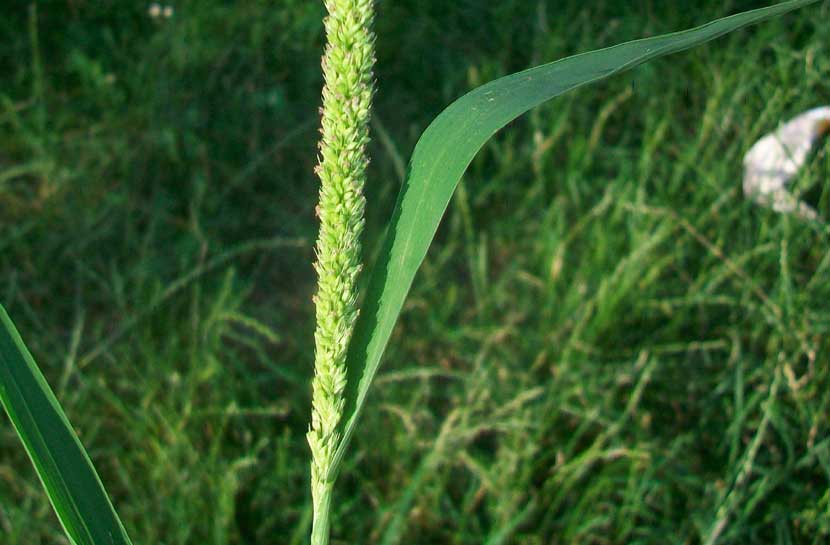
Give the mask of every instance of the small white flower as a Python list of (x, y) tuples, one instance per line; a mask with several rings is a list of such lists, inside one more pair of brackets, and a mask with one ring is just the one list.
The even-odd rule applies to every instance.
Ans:
[(172, 17), (173, 15), (173, 7), (171, 6), (165, 6), (163, 9), (163, 16), (168, 19)]
[(161, 16), (162, 12), (162, 7), (157, 3), (151, 3), (148, 9), (148, 12), (149, 16), (153, 18), (157, 18)]

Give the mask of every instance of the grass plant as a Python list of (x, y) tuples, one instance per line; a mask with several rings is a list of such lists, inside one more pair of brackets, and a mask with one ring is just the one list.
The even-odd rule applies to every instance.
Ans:
[[(827, 445), (826, 299), (826, 235), (821, 229), (744, 206), (738, 190), (740, 154), (779, 119), (826, 99), (824, 4), (665, 63), (657, 63), (539, 109), (487, 144), (462, 181), (414, 286), (369, 404), (352, 455), (345, 457), (331, 523), (338, 538), (369, 543), (696, 543), (821, 543), (828, 535), (826, 451)], [(314, 72), (319, 13), (310, 3), (289, 1), (272, 10), (252, 5), (232, 11), (217, 2), (176, 10), (176, 18), (107, 41), (104, 10), (95, 26), (81, 27), (73, 14), (40, 13), (41, 102), (32, 102), (27, 57), (30, 38), (6, 40), (0, 63), (9, 68), (3, 122), (3, 147), (27, 170), (5, 179), (3, 262), (6, 303), (73, 422), (136, 542), (263, 543), (278, 535), (303, 544), (312, 522), (311, 501), (296, 498), (307, 483), (307, 393), (312, 285), (302, 267), (312, 260), (313, 213), (311, 165), (317, 104), (309, 90), (321, 86)], [(421, 1), (387, 6), (378, 21), (380, 36), (392, 36), (378, 52), (381, 82), (374, 125), (386, 133), (373, 147), (372, 179), (395, 179), (406, 149), (442, 104), (483, 82), (549, 58), (696, 24), (722, 14), (724, 5), (702, 5), (694, 16), (652, 4), (648, 18), (631, 17), (609, 4), (587, 14), (579, 3), (549, 3), (505, 2), (492, 8)], [(4, 543), (64, 542), (15, 437), (8, 426), (0, 437), (0, 527)], [(374, 257), (385, 225), (390, 193), (370, 186), (366, 247)], [(805, 182), (826, 172), (824, 148), (804, 173)], [(292, 244), (238, 244), (276, 232)], [(419, 56), (405, 54), (412, 43), (444, 44)], [(438, 86), (414, 77), (432, 67), (444, 76)], [(487, 25), (493, 18), (510, 18), (522, 32)], [(282, 203), (278, 210), (257, 211), (266, 194)], [(234, 190), (210, 191), (211, 183), (228, 178)], [(286, 72), (266, 69), (275, 50)], [(271, 163), (281, 165), (284, 180), (274, 187)], [(192, 48), (195, 37), (211, 34), (205, 49)], [(108, 57), (95, 56), (95, 44), (110, 44)], [(88, 43), (69, 54), (80, 31)], [(227, 109), (204, 117), (219, 99)], [(817, 195), (818, 210), (827, 215), (825, 196)], [(594, 18), (610, 21), (598, 36)], [(233, 69), (239, 59), (247, 60), (245, 73)]]

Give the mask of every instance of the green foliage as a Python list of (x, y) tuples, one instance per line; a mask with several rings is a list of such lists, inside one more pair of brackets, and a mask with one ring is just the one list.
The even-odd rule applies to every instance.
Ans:
[(107, 496), (105, 491), (87, 455), (54, 395), (36, 365), (3, 307), (0, 305), (0, 401), (38, 472), (48, 496), (72, 544), (81, 545), (130, 545), (130, 541)]
[[(367, 543), (551, 543), (655, 543), (704, 541), (722, 504), (731, 505), (721, 543), (823, 543), (828, 537), (827, 409), (830, 393), (826, 361), (830, 299), (825, 232), (744, 204), (739, 188), (741, 154), (780, 119), (829, 100), (827, 2), (695, 51), (655, 63), (538, 108), (484, 146), (459, 187), (412, 289), (340, 480), (332, 525), (342, 541)], [(306, 1), (225, 3), (209, 1), (177, 4), (176, 17), (160, 25), (137, 13), (118, 19), (108, 3), (53, 2), (39, 13), (46, 127), (38, 131), (26, 11), (10, 11), (1, 23), (0, 173), (7, 174), (0, 197), (2, 297), (82, 439), (136, 543), (266, 544), (277, 535), (304, 544), (310, 524), (310, 498), (297, 498), (307, 484), (308, 340), (313, 329), (314, 146), (318, 103), (322, 5)], [(432, 117), (454, 98), (483, 83), (541, 61), (698, 24), (762, 2), (700, 2), (688, 11), (663, 2), (459, 2), (404, 0), (380, 5), (377, 113), (368, 194), (367, 255), (374, 255), (397, 191), (398, 167)], [(0, 425), (0, 534), (7, 545), (66, 543), (10, 425)], [(68, 76), (73, 48), (113, 76), (103, 88)], [(802, 182), (828, 179), (827, 146), (820, 148)], [(276, 233), (296, 240), (294, 247), (245, 244)], [(826, 192), (812, 195), (823, 216), (830, 217)], [(123, 96), (118, 109), (99, 106)]]
[(811, 4), (816, 0), (781, 2), (774, 6), (721, 19), (691, 30), (632, 42), (602, 50), (578, 55), (505, 77), (482, 86), (453, 103), (432, 122), (416, 145), (389, 227), (389, 233), (374, 268), (374, 272), (349, 349), (346, 401), (346, 420), (343, 436), (330, 472), (335, 475), (356, 425), (381, 359), (416, 273), (424, 258), (459, 180), (477, 152), (502, 127), (530, 109), (563, 93), (620, 73), (653, 59), (699, 45), (742, 27)]

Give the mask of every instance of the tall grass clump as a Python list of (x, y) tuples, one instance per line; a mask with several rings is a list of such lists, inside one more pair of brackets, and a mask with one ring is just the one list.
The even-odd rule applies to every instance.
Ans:
[(320, 226), (316, 247), (318, 286), (314, 301), (316, 307), (315, 354), (315, 374), (313, 382), (311, 428), (307, 435), (311, 453), (311, 486), (314, 509), (312, 539), (313, 545), (323, 545), (328, 542), (330, 505), (333, 481), (329, 474), (340, 436), (338, 427), (343, 416), (346, 379), (346, 353), (357, 316), (357, 278), (362, 267), (360, 237), (363, 230), (365, 201), (363, 189), (368, 161), (366, 147), (369, 139), (368, 128), (373, 89), (374, 37), (371, 29), (374, 13), (373, 0), (326, 0), (327, 16), (324, 23), (327, 43), (322, 62), (325, 83), (322, 94), (322, 120), (319, 164), (316, 170), (320, 180), (318, 213)]

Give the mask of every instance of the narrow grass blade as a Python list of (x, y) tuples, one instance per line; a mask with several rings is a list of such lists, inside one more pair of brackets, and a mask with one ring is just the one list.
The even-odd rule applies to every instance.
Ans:
[(4, 308), (0, 305), (0, 400), (32, 461), (64, 530), (73, 545), (127, 545), (131, 543), (115, 511), (91, 462), (54, 395), (37, 366)]
[(625, 71), (653, 59), (703, 44), (740, 28), (814, 3), (819, 0), (794, 0), (720, 19), (690, 30), (630, 42), (605, 49), (577, 55), (501, 78), (477, 88), (452, 104), (435, 119), (419, 139), (410, 162), (406, 179), (399, 195), (390, 224), (387, 238), (376, 262), (347, 356), (348, 380), (343, 434), (329, 477), (335, 476), (353, 434), (370, 386), (417, 270), (422, 262), (459, 180), (477, 152), (489, 138), (505, 125), (530, 109), (563, 93)]

